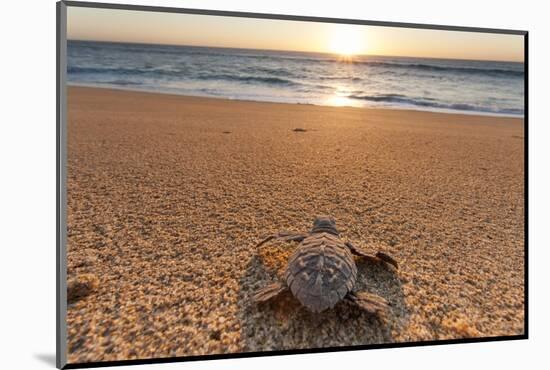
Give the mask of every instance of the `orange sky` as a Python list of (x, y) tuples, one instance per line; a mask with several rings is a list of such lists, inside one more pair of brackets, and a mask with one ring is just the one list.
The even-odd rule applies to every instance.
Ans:
[(524, 61), (523, 36), (451, 31), (432, 30), (356, 25), (351, 25), (213, 16), (136, 11), (68, 7), (68, 38), (82, 40), (136, 42), (162, 44), (287, 50), (356, 54), (490, 60)]

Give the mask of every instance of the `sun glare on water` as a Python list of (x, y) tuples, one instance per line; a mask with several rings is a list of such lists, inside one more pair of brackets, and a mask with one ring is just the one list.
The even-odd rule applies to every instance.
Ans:
[(338, 25), (335, 29), (330, 31), (329, 50), (332, 52), (344, 58), (350, 58), (355, 55), (364, 53), (366, 48), (366, 41), (363, 33), (358, 27)]

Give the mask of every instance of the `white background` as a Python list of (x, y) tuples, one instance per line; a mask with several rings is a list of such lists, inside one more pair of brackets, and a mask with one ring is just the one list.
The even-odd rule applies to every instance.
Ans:
[[(53, 368), (55, 349), (55, 33), (55, 2), (51, 0), (11, 1), (2, 3), (0, 58), (0, 161), (1, 165), (0, 190), (0, 369), (22, 368), (27, 369)], [(456, 369), (481, 368), (516, 369), (548, 366), (550, 299), (550, 283), (547, 272), (550, 261), (547, 212), (549, 208), (549, 121), (547, 111), (550, 107), (549, 81), (550, 49), (548, 12), (543, 1), (463, 0), (446, 1), (404, 0), (369, 1), (365, 0), (284, 0), (256, 1), (252, 0), (138, 1), (127, 0), (126, 3), (165, 6), (391, 21), (530, 30), (530, 105), (529, 196), (530, 340), (520, 341), (379, 350), (210, 361), (140, 366), (139, 369), (250, 369), (317, 368), (321, 369), (358, 368)]]

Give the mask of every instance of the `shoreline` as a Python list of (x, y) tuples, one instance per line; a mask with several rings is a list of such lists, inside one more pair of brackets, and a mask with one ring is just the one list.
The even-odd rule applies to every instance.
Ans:
[(425, 109), (402, 106), (363, 106), (365, 107), (342, 105), (325, 105), (310, 103), (302, 103), (282, 102), (259, 100), (236, 99), (225, 97), (218, 97), (206, 95), (194, 95), (180, 94), (176, 92), (168, 92), (145, 88), (142, 89), (119, 86), (106, 86), (99, 84), (87, 84), (68, 82), (68, 87), (76, 87), (119, 91), (145, 93), (194, 98), (198, 98), (222, 100), (242, 102), (280, 104), (322, 107), (339, 108), (361, 109), (374, 110), (394, 110), (408, 112), (420, 112), (444, 114), (454, 115), (475, 116), (501, 118), (525, 119), (525, 115), (518, 115), (501, 113), (483, 112), (462, 110), (442, 109)]

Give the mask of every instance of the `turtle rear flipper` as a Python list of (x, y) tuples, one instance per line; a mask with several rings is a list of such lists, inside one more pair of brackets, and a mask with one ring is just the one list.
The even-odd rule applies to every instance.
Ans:
[(389, 309), (387, 301), (383, 298), (377, 295), (366, 292), (350, 292), (345, 298), (347, 301), (357, 306), (365, 311), (369, 313), (377, 316), (381, 319), (384, 320)]
[(275, 297), (281, 293), (288, 289), (287, 286), (279, 282), (275, 283), (272, 283), (258, 290), (252, 297), (253, 301), (258, 302), (265, 302)]

